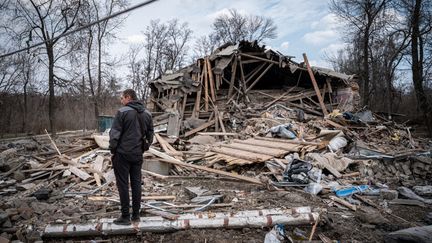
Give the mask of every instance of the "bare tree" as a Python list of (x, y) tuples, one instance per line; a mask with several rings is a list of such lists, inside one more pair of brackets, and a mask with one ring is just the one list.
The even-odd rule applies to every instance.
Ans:
[(81, 5), (80, 0), (55, 0), (39, 1), (31, 0), (27, 1), (21, 0), (11, 1), (7, 3), (9, 15), (14, 22), (17, 29), (21, 29), (19, 33), (27, 33), (28, 38), (27, 45), (33, 40), (45, 42), (43, 48), (39, 54), (46, 55), (47, 60), (49, 100), (49, 116), (51, 133), (56, 134), (56, 116), (55, 85), (59, 78), (56, 74), (55, 69), (59, 67), (55, 64), (71, 50), (64, 46), (65, 43), (58, 38), (59, 35), (63, 34), (72, 29), (76, 22), (78, 11)]
[(204, 57), (209, 55), (214, 51), (218, 44), (215, 37), (209, 36), (205, 36), (205, 35), (200, 37), (195, 41), (194, 48), (194, 53), (192, 57), (192, 61), (196, 61), (199, 58)]
[(129, 48), (128, 56), (129, 67), (130, 73), (128, 77), (133, 87), (137, 90), (140, 97), (145, 100), (149, 93), (148, 82), (160, 76), (169, 70), (177, 70), (185, 65), (188, 49), (188, 44), (191, 38), (192, 32), (189, 28), (187, 23), (180, 23), (175, 19), (163, 24), (160, 20), (152, 20), (142, 33), (144, 37), (143, 43), (131, 45)]
[(110, 56), (104, 53), (104, 48), (110, 39), (115, 38), (115, 30), (121, 25), (124, 20), (124, 18), (109, 19), (101, 22), (99, 20), (114, 13), (127, 7), (127, 1), (123, 0), (110, 0), (102, 1), (88, 0), (84, 2), (80, 17), (80, 21), (87, 23), (96, 21), (98, 23), (86, 29), (84, 37), (85, 39), (82, 44), (85, 46), (86, 52), (86, 67), (89, 87), (91, 95), (91, 99), (93, 104), (95, 118), (99, 117), (100, 109), (101, 96), (104, 91), (105, 84), (108, 84), (110, 79), (108, 73), (109, 66), (108, 68), (106, 64), (110, 62), (106, 57)]
[(406, 31), (410, 36), (410, 57), (413, 82), (415, 92), (417, 100), (417, 104), (422, 113), (430, 135), (432, 136), (432, 106), (427, 97), (424, 86), (426, 79), (430, 74), (430, 70), (431, 48), (432, 44), (430, 40), (432, 36), (432, 0), (398, 0), (396, 6), (399, 11), (404, 15), (407, 22), (406, 27)]
[(273, 20), (262, 16), (254, 15), (245, 15), (240, 13), (235, 9), (230, 9), (228, 14), (223, 14), (219, 16), (214, 20), (213, 25), (213, 33), (209, 36), (215, 39), (219, 44), (223, 44), (229, 42), (236, 43), (242, 40), (255, 41), (261, 42), (267, 39), (273, 39), (277, 37), (276, 27)]
[(186, 46), (190, 39), (191, 38), (192, 30), (190, 30), (187, 23), (180, 24), (178, 20), (174, 19), (167, 23), (167, 30), (166, 37), (167, 39), (165, 51), (163, 51), (164, 58), (162, 59), (164, 70), (169, 70), (180, 69), (184, 65), (187, 54)]
[[(345, 21), (349, 35), (348, 39), (354, 43), (359, 45), (358, 47), (359, 53), (362, 58), (362, 68), (359, 74), (361, 77), (361, 91), (363, 104), (369, 105), (370, 89), (370, 50), (369, 50), (371, 38), (377, 30), (379, 30), (382, 24), (378, 19), (382, 15), (388, 1), (389, 0), (362, 0), (358, 1), (350, 0), (332, 0), (330, 4), (330, 10)], [(359, 41), (353, 41), (354, 39), (358, 39), (359, 36)]]

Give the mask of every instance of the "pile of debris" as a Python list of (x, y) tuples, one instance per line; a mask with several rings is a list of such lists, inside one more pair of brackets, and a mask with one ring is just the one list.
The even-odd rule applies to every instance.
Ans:
[[(146, 153), (143, 168), (144, 184), (141, 222), (130, 226), (116, 226), (111, 222), (118, 213), (119, 201), (106, 143), (107, 135), (96, 135), (92, 137), (87, 133), (65, 133), (53, 140), (47, 134), (34, 137), (2, 141), (0, 145), (0, 193), (4, 199), (0, 205), (1, 237), (31, 242), (39, 238), (91, 236), (101, 240), (109, 235), (131, 234), (143, 236), (147, 232), (164, 232), (187, 229), (215, 230), (199, 237), (186, 230), (181, 233), (147, 234), (145, 239), (202, 241), (224, 235), (249, 241), (282, 239), (303, 240), (319, 239), (325, 243), (332, 240), (369, 242), (402, 237), (406, 232), (389, 233), (400, 229), (431, 224), (432, 195), (431, 176), (432, 157), (430, 140), (413, 136), (411, 128), (398, 124), (368, 110), (358, 108), (358, 88), (355, 77), (320, 68), (310, 68), (305, 55), (305, 63), (296, 63), (289, 57), (249, 42), (242, 42), (235, 45), (225, 45), (210, 56), (197, 60), (196, 64), (152, 82), (149, 106), (153, 108), (156, 141)], [(415, 228), (416, 232), (430, 232), (431, 228)], [(359, 227), (364, 234), (350, 232)], [(230, 227), (242, 230), (238, 231), (229, 231)]]

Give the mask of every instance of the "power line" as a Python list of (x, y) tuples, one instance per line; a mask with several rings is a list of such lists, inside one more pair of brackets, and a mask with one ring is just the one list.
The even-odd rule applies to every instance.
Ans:
[(25, 48), (21, 49), (5, 54), (1, 55), (0, 58), (2, 58), (10, 56), (23, 51), (29, 50), (33, 48), (44, 44), (47, 42), (64, 37), (71, 34), (75, 33), (99, 23), (118, 16), (128, 12), (147, 5), (157, 1), (159, 0), (149, 0), (147, 1), (136, 5), (126, 9), (105, 17), (99, 20), (95, 21), (83, 26), (65, 33), (61, 34), (58, 36), (51, 39), (34, 44)]

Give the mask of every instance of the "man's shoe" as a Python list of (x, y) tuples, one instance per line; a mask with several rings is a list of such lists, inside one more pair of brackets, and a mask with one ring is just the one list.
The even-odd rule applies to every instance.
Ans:
[(132, 214), (131, 221), (134, 222), (140, 222), (140, 215), (138, 214)]
[(117, 225), (130, 225), (131, 223), (130, 219), (128, 218), (130, 217), (124, 217), (123, 216), (119, 217), (120, 218), (114, 220), (113, 223)]

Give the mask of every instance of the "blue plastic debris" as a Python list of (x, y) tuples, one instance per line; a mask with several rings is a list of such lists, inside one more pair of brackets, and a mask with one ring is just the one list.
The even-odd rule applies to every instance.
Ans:
[(359, 186), (354, 186), (347, 188), (340, 189), (338, 190), (334, 190), (336, 195), (336, 196), (341, 197), (346, 197), (356, 193), (363, 192), (369, 189), (369, 186), (367, 185), (361, 185)]

